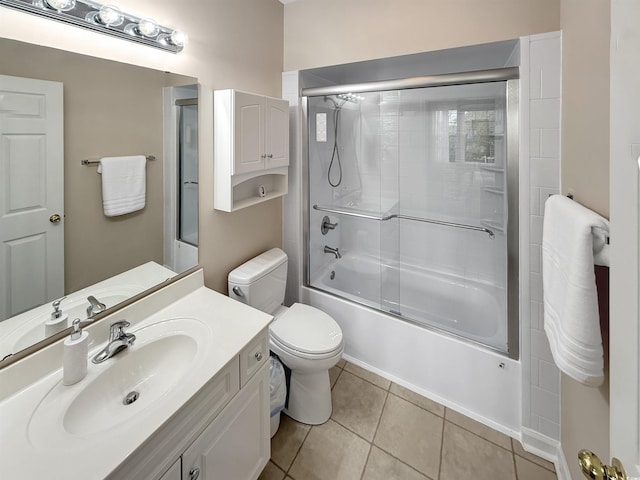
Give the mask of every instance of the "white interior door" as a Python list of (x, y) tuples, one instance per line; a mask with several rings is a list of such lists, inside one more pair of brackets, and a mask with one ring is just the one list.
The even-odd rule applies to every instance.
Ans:
[(63, 295), (64, 287), (63, 135), (63, 83), (0, 75), (0, 320), (4, 319)]
[[(611, 259), (610, 282), (610, 447), (611, 455), (620, 459), (630, 478), (640, 478), (640, 322), (639, 307), (640, 285), (639, 281), (640, 259), (639, 245), (640, 208), (638, 160), (640, 156), (640, 88), (640, 64), (638, 54), (640, 50), (640, 3), (636, 0), (611, 0), (611, 115), (610, 119), (611, 165)], [(610, 459), (601, 459), (605, 464)]]

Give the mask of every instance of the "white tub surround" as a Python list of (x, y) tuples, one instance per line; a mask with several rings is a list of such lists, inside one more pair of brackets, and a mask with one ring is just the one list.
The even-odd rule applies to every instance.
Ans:
[[(13, 419), (0, 432), (2, 472), (9, 478), (159, 478), (182, 457), (183, 479), (192, 468), (204, 468), (203, 458), (232, 458), (226, 445), (235, 443), (218, 432), (236, 436), (250, 427), (252, 433), (241, 461), (233, 461), (241, 470), (225, 470), (232, 460), (220, 461), (220, 469), (235, 478), (250, 478), (255, 470), (259, 473), (269, 457), (268, 375), (266, 342), (269, 316), (203, 287), (203, 272), (199, 270), (87, 327), (90, 337), (90, 358), (105, 346), (110, 323), (127, 319), (131, 324), (127, 330), (137, 336), (135, 344), (101, 364), (89, 363), (88, 376), (74, 386), (61, 386), (62, 342), (58, 342), (0, 371), (0, 417)], [(112, 398), (99, 397), (84, 405), (82, 396), (87, 396), (113, 371), (129, 372), (107, 384)], [(160, 365), (137, 363), (143, 349), (162, 348), (167, 338), (189, 344), (187, 350), (168, 341), (166, 350), (152, 358)], [(140, 397), (135, 403), (124, 406), (120, 397), (133, 387), (139, 387)], [(131, 386), (137, 368), (158, 372)], [(131, 362), (131, 369), (117, 369), (126, 362)], [(172, 377), (182, 363), (185, 368)], [(153, 385), (161, 390), (154, 394)]]

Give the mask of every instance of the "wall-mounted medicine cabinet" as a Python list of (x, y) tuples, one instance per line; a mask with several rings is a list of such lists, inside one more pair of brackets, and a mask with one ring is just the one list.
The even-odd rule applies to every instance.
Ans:
[(229, 89), (214, 91), (214, 131), (215, 149), (214, 172), (214, 209), (230, 212), (285, 195), (288, 187), (289, 143), (289, 106), (288, 101)]

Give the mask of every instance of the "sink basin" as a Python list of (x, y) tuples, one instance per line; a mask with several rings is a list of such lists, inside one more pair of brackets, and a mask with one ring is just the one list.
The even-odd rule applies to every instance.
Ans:
[[(58, 441), (67, 441), (74, 438), (85, 441), (93, 435), (114, 431), (125, 425), (129, 428), (135, 428), (136, 422), (143, 422), (166, 404), (197, 371), (199, 362), (206, 357), (206, 350), (213, 342), (211, 329), (201, 320), (194, 318), (173, 318), (127, 330), (136, 335), (136, 343), (98, 366), (89, 362), (87, 377), (77, 384), (65, 387), (61, 381), (57, 382), (40, 403), (31, 418), (28, 428), (28, 435), (33, 445), (44, 447)], [(90, 357), (97, 353), (92, 350)]]

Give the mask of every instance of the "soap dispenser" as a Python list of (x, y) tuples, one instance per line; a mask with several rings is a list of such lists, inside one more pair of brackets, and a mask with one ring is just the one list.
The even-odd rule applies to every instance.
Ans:
[(62, 312), (60, 308), (60, 303), (67, 297), (65, 296), (51, 303), (54, 310), (51, 314), (49, 319), (45, 323), (45, 336), (49, 337), (58, 333), (64, 330), (68, 327), (68, 315)]
[(80, 381), (86, 376), (88, 359), (88, 332), (83, 331), (80, 327), (80, 319), (78, 318), (72, 322), (73, 330), (70, 336), (64, 341), (63, 362), (63, 385), (72, 385)]

